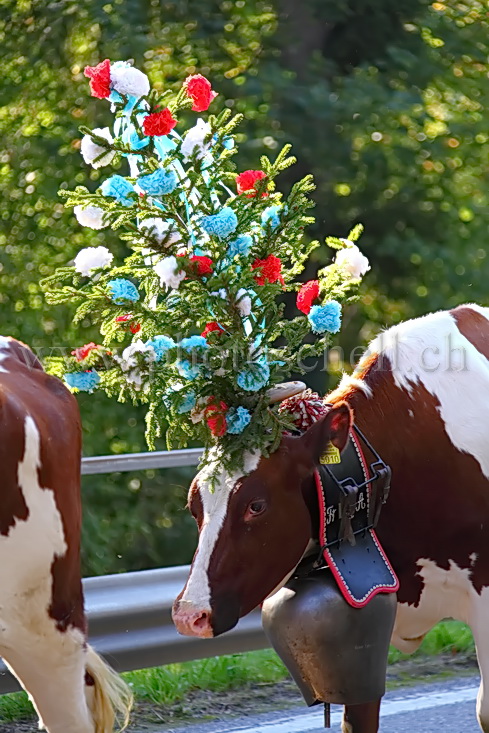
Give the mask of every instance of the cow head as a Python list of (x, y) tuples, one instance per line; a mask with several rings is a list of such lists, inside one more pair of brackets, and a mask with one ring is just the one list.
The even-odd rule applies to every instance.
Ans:
[(352, 419), (349, 406), (343, 402), (336, 405), (322, 418), (300, 437), (285, 436), (276, 452), (267, 458), (252, 453), (246, 456), (245, 471), (241, 474), (221, 473), (213, 491), (209, 490), (205, 469), (197, 475), (189, 491), (189, 507), (199, 527), (199, 542), (186, 586), (176, 600), (173, 609), (173, 619), (178, 631), (183, 634), (202, 637), (216, 636), (234, 627), (240, 618), (248, 613), (286, 582), (301, 559), (313, 533), (311, 514), (306, 501), (305, 492), (321, 455), (330, 441), (341, 451), (345, 446)]

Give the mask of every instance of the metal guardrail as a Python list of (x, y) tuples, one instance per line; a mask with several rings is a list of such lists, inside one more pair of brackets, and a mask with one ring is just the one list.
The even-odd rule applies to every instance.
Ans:
[(204, 449), (198, 448), (181, 450), (161, 451), (83, 458), (81, 471), (83, 475), (88, 475), (153, 469), (196, 466)]
[[(190, 566), (168, 568), (89, 578), (84, 580), (85, 603), (88, 616), (90, 642), (118, 672), (264, 648), (269, 645), (261, 626), (260, 612), (256, 611), (241, 620), (235, 629), (215, 639), (198, 639), (180, 636), (173, 625), (171, 618), (171, 609), (174, 599), (184, 586)], [(90, 458), (83, 459), (82, 474), (92, 474), (196, 465), (202, 449), (185, 450)], [(0, 660), (0, 695), (20, 689), (18, 684)]]

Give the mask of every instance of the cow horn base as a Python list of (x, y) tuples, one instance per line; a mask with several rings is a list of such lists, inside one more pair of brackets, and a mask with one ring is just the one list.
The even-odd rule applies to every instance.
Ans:
[(283, 588), (264, 602), (262, 610), (263, 627), (273, 647), (288, 669), (309, 706), (321, 703), (333, 703), (345, 705), (355, 705), (377, 700), (384, 695), (388, 650), (396, 612), (396, 593), (379, 593), (363, 608), (354, 608), (346, 603), (330, 570), (326, 569), (314, 572), (304, 577), (295, 577)]
[(306, 384), (301, 381), (291, 381), (278, 384), (267, 392), (268, 400), (272, 404), (282, 401), (302, 392), (306, 389)]

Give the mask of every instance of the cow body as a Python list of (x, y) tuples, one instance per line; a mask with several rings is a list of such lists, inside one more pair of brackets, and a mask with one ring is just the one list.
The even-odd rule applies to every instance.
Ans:
[[(487, 647), (480, 661), (486, 660), (489, 673), (489, 636), (478, 619), (489, 612), (489, 361), (489, 309), (476, 309), (472, 306), (449, 313), (439, 313), (390, 330), (371, 345), (371, 354), (359, 368), (355, 377), (369, 388), (363, 389), (347, 378), (329, 398), (334, 402), (345, 399), (353, 409), (357, 424), (366, 430), (370, 441), (393, 470), (391, 493), (382, 511), (377, 533), (399, 577), (399, 605), (393, 642), (401, 651), (410, 652), (415, 650), (428, 630), (441, 619), (450, 616), (471, 625), (478, 645)], [(489, 708), (485, 717), (489, 721)]]
[[(471, 305), (410, 321), (386, 331), (374, 341), (352, 377), (346, 377), (326, 400), (334, 405), (331, 411), (300, 438), (284, 438), (278, 451), (268, 459), (261, 458), (255, 470), (235, 483), (228, 496), (219, 534), (206, 562), (209, 605), (195, 604), (186, 588), (175, 605), (175, 621), (182, 632), (210, 636), (213, 628), (221, 629), (219, 600), (225, 589), (242, 614), (286, 581), (304, 553), (314, 546), (318, 535), (317, 501), (311, 473), (323, 447), (331, 440), (340, 450), (344, 445), (345, 409), (351, 409), (356, 423), (392, 470), (391, 491), (376, 532), (399, 578), (398, 609), (392, 643), (403, 652), (415, 651), (428, 631), (440, 620), (449, 616), (468, 623), (474, 634), (482, 680), (476, 711), (482, 730), (489, 731), (489, 636), (489, 418), (489, 310)], [(374, 733), (378, 724), (378, 703), (346, 709), (344, 731)], [(206, 487), (196, 480), (189, 499), (204, 535), (207, 522), (199, 510)], [(238, 510), (237, 495), (244, 492), (259, 511), (251, 521)], [(282, 560), (280, 553), (294, 542), (296, 558)], [(288, 522), (276, 518), (280, 499), (282, 513), (288, 509)], [(310, 521), (306, 532), (301, 504), (305, 505)], [(261, 546), (251, 551), (253, 534)], [(194, 588), (199, 580), (190, 573)], [(247, 547), (247, 554), (239, 556), (242, 547)]]
[[(76, 401), (59, 380), (46, 374), (37, 359), (27, 347), (13, 340), (0, 338), (0, 655), (28, 693), (39, 715), (40, 720), (50, 733), (108, 733), (113, 723), (112, 701), (123, 708), (123, 686), (86, 643), (86, 627), (80, 571), (80, 532), (81, 526), (80, 479), (81, 429)], [(114, 683), (117, 693), (111, 702), (107, 693), (109, 680)]]

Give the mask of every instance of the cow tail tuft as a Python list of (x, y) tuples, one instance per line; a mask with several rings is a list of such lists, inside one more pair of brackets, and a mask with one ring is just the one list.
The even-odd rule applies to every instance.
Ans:
[(118, 730), (122, 731), (128, 726), (129, 718), (133, 703), (133, 695), (131, 689), (117, 673), (108, 665), (102, 659), (91, 646), (87, 645), (86, 671), (93, 682), (93, 692), (91, 696), (91, 710), (96, 733), (112, 733), (114, 725), (118, 724)]

